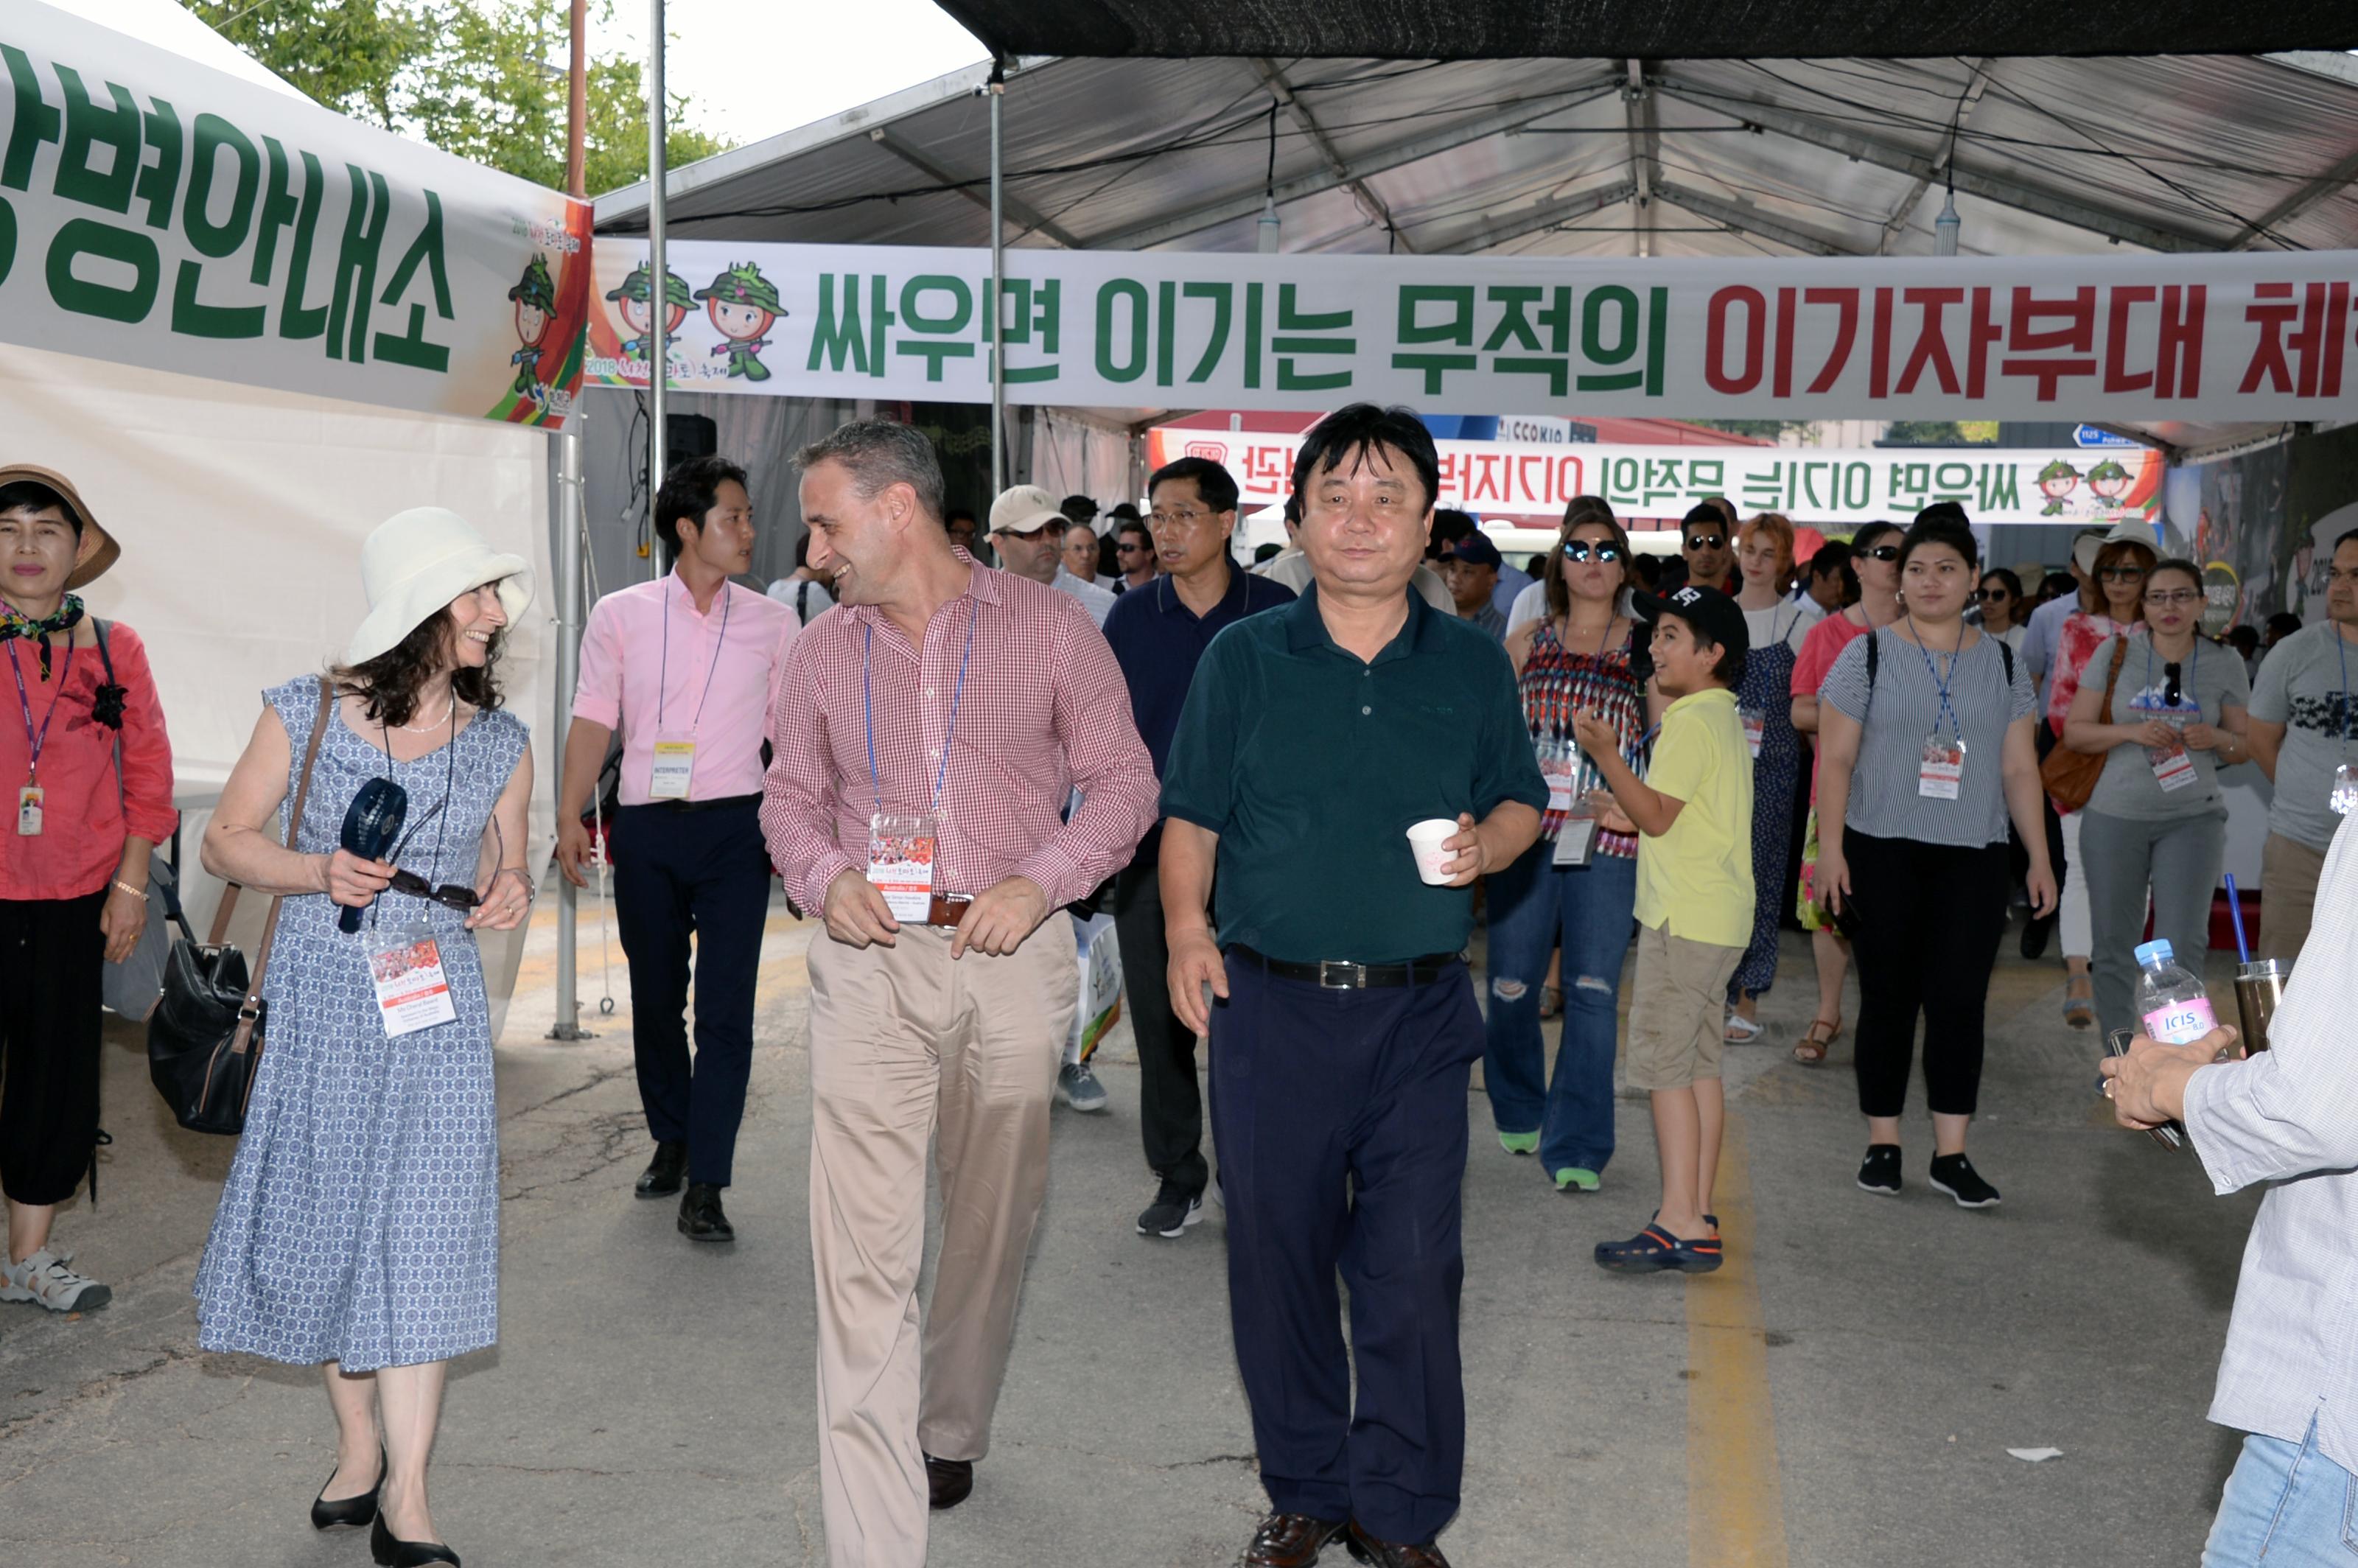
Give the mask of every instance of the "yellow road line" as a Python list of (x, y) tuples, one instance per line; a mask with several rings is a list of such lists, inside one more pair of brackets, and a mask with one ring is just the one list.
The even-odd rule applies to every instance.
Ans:
[(1689, 1334), (1688, 1525), (1691, 1568), (1785, 1568), (1788, 1562), (1780, 1476), (1765, 1357), (1764, 1320), (1751, 1254), (1758, 1240), (1749, 1184), (1747, 1145), (1742, 1118), (1731, 1113), (1725, 1120), (1716, 1197), (1723, 1233), (1731, 1239), (1725, 1265), (1714, 1273), (1688, 1279), (1685, 1303)]

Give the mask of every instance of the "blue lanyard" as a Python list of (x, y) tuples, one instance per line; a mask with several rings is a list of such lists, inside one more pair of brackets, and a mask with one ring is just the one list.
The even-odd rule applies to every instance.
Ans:
[(1945, 677), (1936, 669), (1931, 651), (1920, 642), (1920, 633), (1915, 628), (1911, 615), (1908, 618), (1910, 630), (1918, 633), (1917, 646), (1938, 692), (1940, 705), (1933, 733), (1937, 737), (1941, 719), (1945, 718), (1951, 726), (1952, 736), (1962, 744), (1962, 725), (1951, 704), (1950, 692), (1957, 665), (1962, 656), (1962, 644), (1949, 658), (1948, 674)]
[[(969, 623), (943, 741), (940, 762), (928, 812), (936, 816), (946, 779), (965, 677), (970, 658), (979, 602), (978, 599), (970, 604)], [(871, 795), (875, 815), (882, 816), (881, 784), (873, 730), (871, 664), (873, 623), (866, 624), (863, 644), (862, 687), (867, 751), (871, 778)]]
[[(729, 592), (730, 584), (724, 579), (720, 590), (723, 611), (722, 625), (717, 637), (711, 662), (690, 733), (700, 731), (701, 714), (716, 673), (718, 661), (725, 643), (726, 632), (733, 597)], [(659, 735), (665, 721), (667, 677), (668, 611), (669, 600), (667, 579), (662, 598), (664, 609), (658, 689), (658, 731)]]
[(37, 733), (33, 724), (28, 693), (22, 677), (21, 667), (13, 640), (8, 645), (8, 655), (20, 701), (20, 710), (29, 748), (27, 784), (37, 783), (38, 765), (45, 747), (49, 729), (63, 701), (65, 687), (75, 653), (75, 646), (70, 633), (65, 659), (57, 685), (55, 697)]

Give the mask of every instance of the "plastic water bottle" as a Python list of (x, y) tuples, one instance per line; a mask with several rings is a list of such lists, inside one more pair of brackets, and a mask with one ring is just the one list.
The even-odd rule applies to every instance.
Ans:
[(2159, 1043), (2174, 1044), (2194, 1044), (2217, 1027), (2214, 1011), (2201, 979), (2176, 962), (2170, 942), (2156, 939), (2135, 947), (2134, 954), (2142, 969), (2135, 986), (2134, 1007), (2147, 1036)]

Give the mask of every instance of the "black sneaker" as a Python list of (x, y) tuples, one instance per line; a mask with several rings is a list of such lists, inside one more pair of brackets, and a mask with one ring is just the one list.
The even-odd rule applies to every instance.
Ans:
[(1203, 1217), (1202, 1195), (1189, 1190), (1172, 1179), (1166, 1177), (1161, 1184), (1156, 1198), (1140, 1216), (1137, 1222), (1138, 1234), (1174, 1238), (1182, 1235), (1185, 1228), (1200, 1223)]
[(1980, 1176), (1964, 1154), (1934, 1157), (1931, 1166), (1930, 1182), (1935, 1188), (1951, 1195), (1960, 1207), (1983, 1208), (1997, 1206), (2001, 1202), (1998, 1191)]
[(1901, 1146), (1890, 1144), (1871, 1144), (1859, 1169), (1856, 1184), (1862, 1190), (1879, 1195), (1898, 1195), (1902, 1189)]

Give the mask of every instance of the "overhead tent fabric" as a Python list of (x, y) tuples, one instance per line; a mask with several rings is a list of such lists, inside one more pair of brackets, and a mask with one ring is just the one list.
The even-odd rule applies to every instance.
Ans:
[[(1663, 56), (1400, 62), (1369, 59), (1022, 58), (1008, 69), (1004, 118), (1008, 243), (1027, 250), (1253, 252), (1266, 190), (1274, 194), (1284, 254), (1640, 258), (1931, 255), (1942, 201), (1953, 186), (1961, 257), (2099, 255), (2358, 247), (2358, 62), (2341, 53), (2269, 56), (1772, 60)], [(678, 240), (957, 246), (988, 244), (988, 66), (978, 66), (672, 172), (668, 227)], [(2137, 423), (2140, 437), (2194, 456), (2278, 427), (2159, 419)], [(599, 200), (600, 233), (644, 232), (647, 190), (639, 184)]]
[(1486, 59), (1602, 53), (1698, 58), (2255, 52), (2348, 43), (2351, 16), (2345, 0), (2292, 0), (2267, 5), (2223, 5), (2213, 0), (2093, 0), (2071, 5), (2043, 0), (1984, 0), (1973, 5), (1938, 5), (1909, 0), (936, 0), (941, 8), (999, 52), (1189, 59), (1202, 55)]

